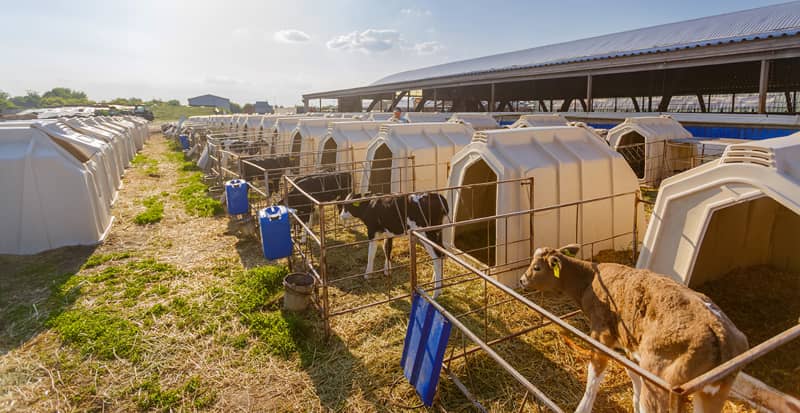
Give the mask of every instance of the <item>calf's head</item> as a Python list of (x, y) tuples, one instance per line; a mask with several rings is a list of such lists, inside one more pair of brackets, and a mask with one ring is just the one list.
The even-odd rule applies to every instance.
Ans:
[(345, 201), (351, 201), (344, 203), (338, 205), (340, 213), (340, 218), (343, 220), (350, 220), (358, 217), (362, 217), (361, 211), (366, 207), (369, 201), (358, 201), (358, 199), (365, 197), (361, 194), (354, 194), (350, 193), (345, 199)]
[(560, 279), (564, 256), (575, 256), (581, 247), (576, 244), (571, 244), (558, 249), (554, 249), (549, 247), (537, 248), (534, 253), (531, 264), (519, 280), (519, 286), (527, 290), (550, 291), (557, 289)]

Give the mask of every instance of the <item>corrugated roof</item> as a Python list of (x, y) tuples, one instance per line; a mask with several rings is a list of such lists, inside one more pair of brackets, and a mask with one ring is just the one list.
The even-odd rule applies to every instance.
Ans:
[(655, 53), (775, 37), (797, 35), (800, 31), (800, 1), (787, 3), (725, 14), (650, 27), (522, 50), (449, 63), (397, 73), (383, 78), (372, 84), (372, 86), (450, 76), (465, 75), (496, 71), (520, 69), (577, 62)]

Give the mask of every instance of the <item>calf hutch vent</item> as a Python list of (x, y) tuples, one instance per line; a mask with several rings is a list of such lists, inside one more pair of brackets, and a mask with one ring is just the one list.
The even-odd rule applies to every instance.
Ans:
[(456, 123), (390, 123), (381, 127), (378, 136), (371, 140), (366, 151), (366, 163), (360, 185), (361, 192), (379, 193), (428, 191), (444, 187), (447, 182), (450, 158), (458, 151), (468, 144), (474, 131), (467, 125)]
[(103, 240), (113, 220), (106, 200), (101, 192), (101, 177), (97, 169), (101, 151), (92, 152), (89, 145), (78, 144), (70, 139), (50, 135), (46, 130), (25, 125), (0, 126), (0, 193), (0, 209), (5, 216), (0, 222), (0, 254), (34, 254), (45, 250), (72, 245), (93, 245)]
[(620, 152), (633, 169), (641, 184), (652, 185), (658, 185), (662, 179), (690, 168), (695, 154), (695, 144), (676, 141), (693, 138), (691, 134), (681, 124), (667, 115), (654, 117), (641, 117), (627, 118), (624, 122), (609, 130), (607, 137), (610, 146), (616, 151)]
[(493, 116), (483, 113), (456, 113), (447, 121), (449, 122), (466, 124), (476, 131), (501, 128)]
[[(527, 178), (534, 178), (532, 194), (529, 185), (497, 185), (478, 191), (453, 191), (450, 201), (456, 222), (572, 203), (571, 205), (535, 213), (532, 224), (530, 214), (519, 214), (503, 220), (484, 220), (476, 224), (458, 225), (451, 231), (445, 231), (444, 238), (447, 246), (468, 254), (485, 265), (497, 269), (501, 283), (515, 285), (522, 270), (513, 267), (532, 255), (531, 246), (559, 246), (575, 242), (583, 244), (593, 243), (592, 248), (581, 249), (585, 255), (607, 249), (623, 250), (631, 247), (638, 182), (631, 169), (620, 155), (612, 150), (591, 131), (583, 127), (565, 126), (506, 129), (477, 132), (470, 143), (453, 157), (448, 187)], [(531, 228), (535, 232), (531, 241)]]
[(800, 133), (791, 136), (728, 146), (721, 158), (665, 180), (662, 184), (637, 265), (669, 276), (692, 287), (714, 280), (735, 269), (763, 265), (767, 265), (781, 271), (800, 272), (800, 255), (796, 252), (800, 241)]
[(568, 122), (566, 118), (560, 114), (555, 113), (553, 114), (546, 114), (524, 115), (521, 116), (508, 128), (540, 127), (549, 126), (567, 126)]

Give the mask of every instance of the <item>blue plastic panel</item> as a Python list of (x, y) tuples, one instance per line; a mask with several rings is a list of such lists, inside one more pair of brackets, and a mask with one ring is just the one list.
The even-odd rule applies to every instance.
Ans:
[(438, 383), (444, 356), (451, 330), (451, 324), (428, 302), (415, 293), (413, 297), (410, 318), (402, 356), (401, 363), (405, 376), (416, 390), (425, 405), (429, 407), (432, 405)]

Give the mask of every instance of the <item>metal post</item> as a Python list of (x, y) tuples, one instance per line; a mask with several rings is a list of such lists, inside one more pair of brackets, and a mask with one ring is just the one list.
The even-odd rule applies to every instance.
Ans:
[(593, 110), (593, 99), (592, 95), (593, 83), (593, 78), (591, 74), (587, 74), (587, 80), (586, 103), (586, 112), (592, 112)]
[(411, 291), (412, 296), (417, 287), (417, 268), (416, 241), (416, 237), (412, 231), (409, 231), (409, 244), (410, 264), (409, 271)]
[(759, 102), (758, 106), (759, 110), (759, 113), (764, 114), (766, 113), (766, 105), (768, 82), (770, 61), (765, 59), (761, 61), (760, 71), (759, 86)]
[(494, 112), (495, 98), (495, 84), (491, 82), (490, 98), (488, 111), (490, 114)]
[(437, 111), (437, 89), (434, 88), (433, 91), (433, 106), (434, 112)]
[(407, 110), (405, 111), (409, 112), (410, 111), (411, 99), (411, 91), (409, 90), (406, 97), (407, 99)]
[(319, 112), (322, 112), (322, 98), (319, 98)]
[(731, 96), (731, 113), (734, 113), (735, 111), (736, 94), (734, 93), (732, 93)]
[[(328, 288), (329, 283), (327, 270), (326, 257), (326, 252), (325, 237), (326, 239), (325, 210), (324, 205), (318, 203), (320, 218), (319, 228), (320, 226), (320, 243), (320, 255), (319, 264), (322, 281), (323, 301), (323, 316), (325, 332), (328, 338), (331, 334), (330, 311)], [(310, 231), (313, 228), (309, 228)]]

